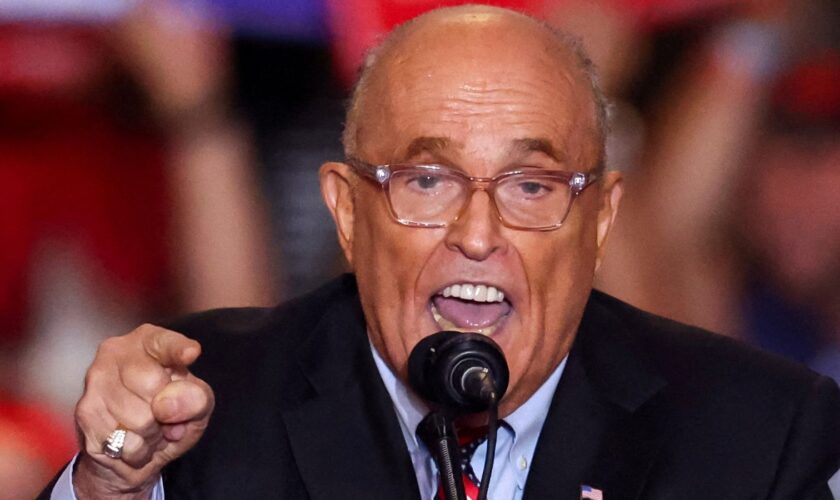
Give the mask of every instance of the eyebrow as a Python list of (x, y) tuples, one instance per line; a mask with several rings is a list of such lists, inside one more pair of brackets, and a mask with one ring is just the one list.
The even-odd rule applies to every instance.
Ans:
[[(562, 163), (566, 161), (566, 157), (560, 150), (555, 147), (549, 139), (543, 138), (520, 138), (513, 141), (510, 149), (511, 153), (516, 152), (521, 153), (540, 152), (548, 156), (557, 162)], [(454, 143), (451, 139), (444, 137), (421, 136), (414, 139), (407, 147), (405, 157), (410, 158), (418, 156), (422, 153), (439, 154), (453, 146), (459, 146), (459, 143)]]
[(512, 149), (521, 153), (537, 152), (541, 152), (552, 158), (558, 163), (562, 163), (566, 161), (566, 157), (561, 151), (554, 147), (550, 140), (543, 138), (524, 138), (514, 140)]
[(447, 149), (452, 145), (452, 141), (450, 139), (443, 137), (431, 137), (424, 136), (413, 139), (406, 150), (406, 158), (412, 158), (418, 156), (422, 153), (426, 152), (431, 153), (438, 153)]

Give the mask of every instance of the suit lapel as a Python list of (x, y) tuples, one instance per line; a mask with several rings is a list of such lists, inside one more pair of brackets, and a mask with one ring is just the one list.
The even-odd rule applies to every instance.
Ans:
[[(609, 500), (639, 498), (665, 434), (663, 398), (657, 397), (666, 385), (645, 362), (643, 349), (637, 344), (626, 325), (603, 304), (606, 299), (594, 291), (584, 314), (575, 344), (551, 405), (535, 453), (524, 496), (526, 500), (579, 498), (582, 483), (599, 488)], [(420, 499), (416, 479), (392, 403), (371, 358), (362, 310), (355, 293), (338, 301), (323, 317), (297, 355), (303, 372), (315, 391), (315, 396), (283, 414), (293, 452), (306, 488), (313, 500), (341, 498), (391, 499), (396, 498)]]
[(415, 475), (392, 403), (372, 360), (362, 312), (355, 294), (335, 304), (311, 333), (310, 339), (299, 354), (301, 368), (315, 390), (316, 396), (293, 409), (282, 412), (295, 459), (308, 492), (313, 500), (342, 498), (391, 499), (395, 498), (420, 499)]
[(602, 303), (603, 299), (599, 292), (593, 292), (583, 317), (578, 335), (553, 400), (536, 449), (525, 492), (526, 500), (580, 498), (581, 485), (585, 484), (603, 490), (605, 499), (634, 499), (639, 497), (664, 435), (662, 398), (656, 398), (665, 384), (645, 362), (643, 350), (635, 342), (624, 324)]

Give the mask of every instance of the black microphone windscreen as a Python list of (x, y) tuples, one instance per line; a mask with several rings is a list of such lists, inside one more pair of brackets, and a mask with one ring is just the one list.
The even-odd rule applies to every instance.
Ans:
[[(444, 331), (423, 338), (412, 351), (408, 361), (409, 383), (422, 398), (459, 413), (468, 413), (484, 411), (501, 398), (508, 386), (509, 372), (503, 353), (497, 344), (490, 338), (476, 333)], [(488, 385), (493, 389), (488, 391)]]

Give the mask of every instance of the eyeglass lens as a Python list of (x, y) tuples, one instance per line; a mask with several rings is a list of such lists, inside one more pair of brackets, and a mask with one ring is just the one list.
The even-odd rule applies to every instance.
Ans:
[[(403, 170), (392, 173), (389, 183), (389, 195), (395, 215), (401, 220), (421, 224), (443, 225), (454, 221), (459, 215), (471, 194), (470, 181), (449, 173), (420, 170)], [(508, 224), (524, 227), (544, 227), (562, 223), (572, 196), (569, 184), (560, 179), (523, 173), (502, 178), (487, 190), (494, 195), (494, 200), (502, 218)]]

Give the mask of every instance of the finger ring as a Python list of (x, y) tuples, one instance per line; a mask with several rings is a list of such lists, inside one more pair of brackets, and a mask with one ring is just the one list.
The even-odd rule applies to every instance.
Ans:
[(113, 430), (103, 444), (102, 450), (105, 455), (111, 458), (117, 459), (121, 458), (127, 432), (128, 431), (120, 426)]

